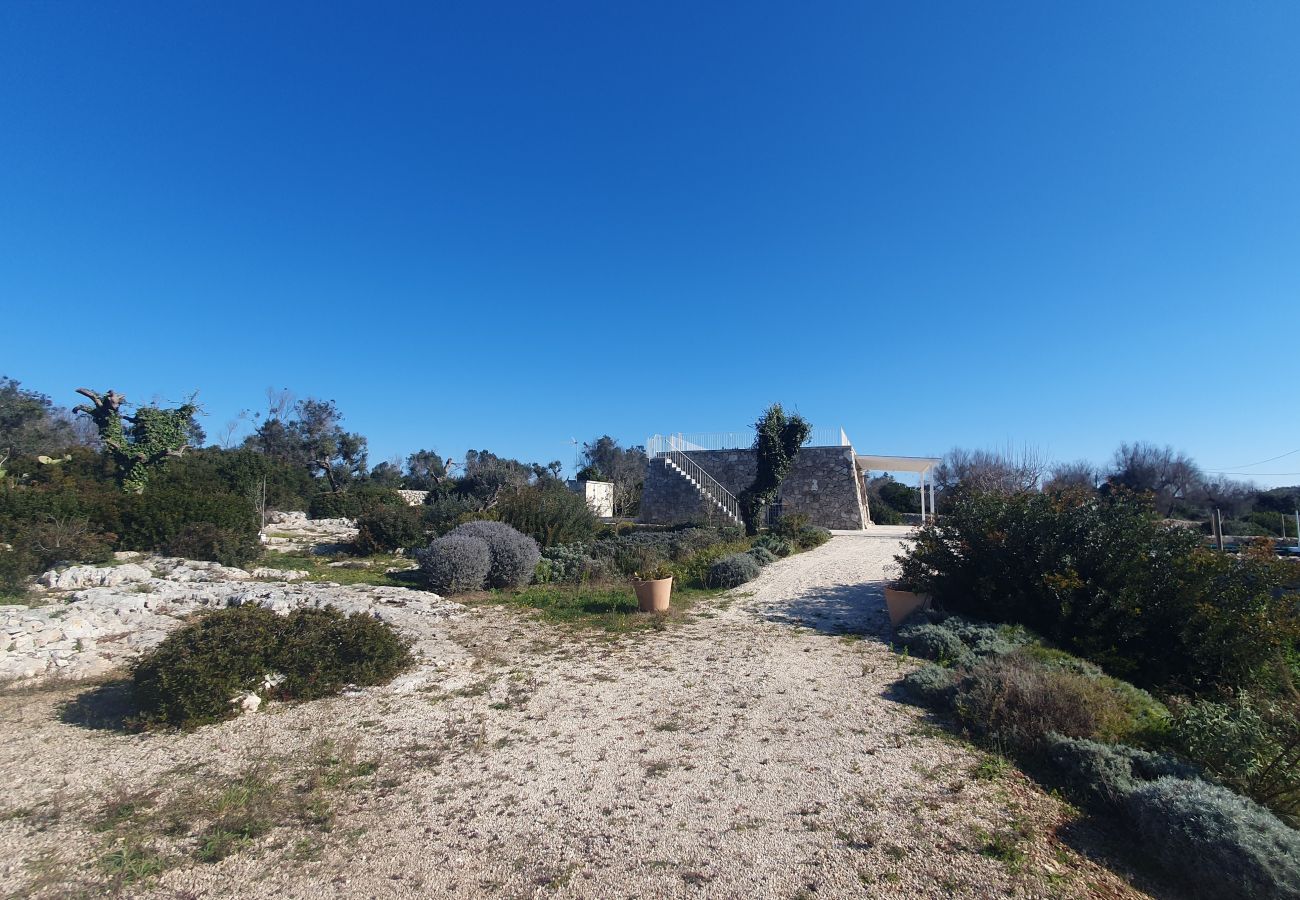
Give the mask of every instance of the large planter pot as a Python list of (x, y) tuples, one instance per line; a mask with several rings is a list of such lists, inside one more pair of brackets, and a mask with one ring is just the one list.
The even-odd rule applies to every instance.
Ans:
[(884, 590), (886, 604), (892, 626), (896, 626), (919, 609), (926, 609), (930, 607), (931, 599), (930, 595), (913, 592), (893, 587), (887, 585)]
[(668, 578), (648, 580), (633, 580), (633, 586), (638, 602), (639, 610), (643, 612), (664, 612), (670, 608), (670, 601), (673, 578)]

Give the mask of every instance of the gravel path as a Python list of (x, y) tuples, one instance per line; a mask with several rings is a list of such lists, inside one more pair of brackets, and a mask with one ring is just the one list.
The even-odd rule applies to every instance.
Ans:
[[(394, 686), (307, 705), (285, 706), (191, 734), (134, 736), (61, 721), (58, 704), (76, 694), (65, 687), (0, 695), (7, 735), (0, 752), (7, 797), (0, 801), (0, 874), (6, 893), (51, 896), (91, 883), (106, 838), (89, 827), (114, 792), (157, 787), (162, 795), (263, 762), (290, 768), (330, 740), (378, 770), (337, 793), (337, 820), (327, 833), (278, 828), (219, 864), (186, 863), (124, 890), (129, 895), (168, 897), (1022, 897), (1141, 896), (1117, 876), (1078, 854), (1057, 834), (1066, 812), (1018, 773), (981, 764), (982, 757), (894, 698), (892, 685), (910, 663), (890, 652), (879, 582), (899, 543), (897, 535), (838, 536), (822, 548), (769, 566), (758, 580), (720, 599), (703, 602), (684, 624), (620, 639), (550, 628), (514, 611), (478, 607), (458, 618), (431, 622), (421, 644), (432, 663)], [(308, 839), (316, 852), (297, 852)]]

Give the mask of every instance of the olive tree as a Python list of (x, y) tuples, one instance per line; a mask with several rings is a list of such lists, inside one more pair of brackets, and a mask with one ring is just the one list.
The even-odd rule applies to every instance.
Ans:
[(137, 494), (143, 493), (152, 475), (164, 466), (169, 458), (181, 456), (190, 445), (190, 438), (195, 429), (194, 414), (199, 410), (192, 398), (177, 408), (165, 409), (155, 406), (139, 407), (133, 416), (124, 416), (121, 409), (126, 403), (126, 396), (111, 390), (102, 395), (87, 388), (80, 388), (75, 391), (92, 402), (76, 406), (74, 411), (87, 415), (97, 428), (102, 447), (118, 463), (118, 481), (124, 491)]

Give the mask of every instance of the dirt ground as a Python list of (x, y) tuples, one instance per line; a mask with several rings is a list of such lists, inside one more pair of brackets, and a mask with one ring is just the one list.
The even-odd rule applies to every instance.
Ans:
[(18, 688), (0, 694), (4, 739), (0, 746), (0, 893), (13, 896), (96, 896), (111, 888), (126, 896), (170, 898), (447, 897), (1144, 897), (1113, 872), (1077, 852), (1070, 810), (1015, 771), (950, 736), (922, 711), (899, 701), (892, 685), (911, 663), (891, 652), (879, 581), (900, 544), (898, 534), (839, 535), (820, 549), (776, 562), (755, 583), (698, 605), (683, 623), (619, 638), (546, 625), (517, 610), (473, 606), (461, 617), (430, 622), (420, 669), (389, 686), (304, 705), (282, 705), (190, 733), (129, 734), (117, 726), (115, 685)]

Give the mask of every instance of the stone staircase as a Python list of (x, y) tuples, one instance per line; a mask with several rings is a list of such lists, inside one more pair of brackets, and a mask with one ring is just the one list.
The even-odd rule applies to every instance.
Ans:
[(715, 512), (724, 518), (738, 525), (743, 524), (737, 498), (684, 453), (680, 451), (671, 451), (662, 454), (656, 458), (655, 462), (662, 462), (666, 470), (674, 474), (686, 482), (700, 498), (705, 508), (711, 513)]

